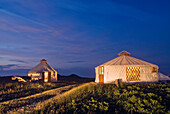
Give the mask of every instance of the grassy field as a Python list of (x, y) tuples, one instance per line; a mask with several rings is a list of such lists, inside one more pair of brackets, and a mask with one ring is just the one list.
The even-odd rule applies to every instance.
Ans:
[(95, 112), (99, 113), (123, 113), (121, 114), (128, 113), (170, 113), (170, 85), (160, 84), (122, 84), (118, 87), (112, 84), (104, 84), (86, 83), (86, 84), (76, 87), (71, 90), (66, 92), (60, 96), (59, 96), (54, 100), (40, 108), (35, 109), (33, 112), (36, 113), (91, 113)]
[(73, 88), (74, 87), (78, 86), (78, 84), (72, 84), (74, 85), (70, 85), (62, 87), (61, 87), (54, 89), (48, 90), (43, 92), (28, 96), (19, 98), (17, 99), (15, 99), (3, 102), (0, 103), (0, 113), (15, 113), (13, 112), (17, 113), (24, 112), (26, 111), (29, 112), (34, 109), (37, 105), (44, 105), (44, 103), (47, 103), (51, 101), (54, 97), (59, 95), (66, 91), (67, 91)]
[(122, 83), (118, 86), (111, 84), (97, 84), (93, 82), (87, 83), (82, 84), (82, 83), (66, 81), (59, 82), (55, 83), (0, 83), (0, 113), (48, 113), (52, 114), (59, 113), (123, 113), (121, 114), (128, 113), (170, 113), (170, 85), (160, 84), (126, 84)]
[(0, 102), (2, 102), (16, 98), (24, 97), (27, 96), (42, 92), (48, 90), (64, 86), (76, 83), (74, 82), (65, 82), (49, 83), (26, 83), (17, 82), (13, 83), (0, 83)]
[(12, 113), (24, 108), (24, 110), (30, 110), (32, 108), (36, 107), (36, 105), (37, 103), (42, 104), (46, 101), (53, 98), (54, 97), (59, 95), (64, 92), (69, 90), (81, 84), (81, 83), (74, 81), (59, 81), (55, 83), (26, 83), (22, 82), (8, 83), (0, 83), (0, 113), (3, 113), (12, 112)]

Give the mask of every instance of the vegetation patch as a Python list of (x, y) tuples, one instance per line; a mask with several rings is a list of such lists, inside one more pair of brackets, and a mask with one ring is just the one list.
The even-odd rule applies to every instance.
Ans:
[(20, 98), (7, 101), (3, 102), (0, 103), (0, 113), (15, 113), (13, 112), (18, 113), (21, 111), (22, 113), (26, 111), (29, 112), (29, 111), (33, 109), (32, 108), (36, 107), (36, 105), (37, 103), (40, 107), (40, 104), (45, 104), (43, 103), (49, 99), (51, 99), (52, 100), (54, 96), (55, 96), (59, 95), (65, 91), (67, 91), (74, 87), (78, 85), (79, 84), (72, 84), (74, 85), (70, 85), (58, 88), (45, 91), (41, 93), (36, 94), (25, 97)]
[(120, 86), (116, 86), (112, 84), (102, 84), (88, 83), (75, 88), (67, 92), (66, 92), (51, 102), (40, 109), (35, 109), (34, 113), (91, 113), (95, 112), (99, 113), (170, 113), (170, 85), (160, 84), (121, 84)]
[(59, 83), (61, 82), (53, 83), (27, 83), (21, 82), (18, 82), (14, 83), (0, 83), (0, 102), (4, 102), (5, 101), (14, 99), (27, 96), (42, 92), (48, 90), (64, 86), (72, 84), (76, 84), (75, 83), (69, 82), (65, 82)]

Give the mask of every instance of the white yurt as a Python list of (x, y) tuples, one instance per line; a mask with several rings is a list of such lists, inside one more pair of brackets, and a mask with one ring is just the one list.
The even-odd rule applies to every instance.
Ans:
[(103, 64), (96, 67), (95, 66), (95, 71), (96, 75), (95, 80), (96, 83), (110, 83), (115, 82), (115, 80), (119, 79), (124, 82), (156, 82), (159, 80), (158, 73), (158, 68), (160, 68), (156, 65), (130, 56), (130, 52), (129, 54), (127, 51), (123, 51), (118, 54), (120, 56), (116, 58)]
[(43, 58), (40, 62), (40, 64), (39, 64), (32, 69), (28, 72), (28, 76), (30, 76), (32, 81), (40, 80), (40, 79), (44, 81), (45, 82), (56, 82), (57, 80), (57, 72), (49, 65), (48, 65), (46, 60), (44, 59)]

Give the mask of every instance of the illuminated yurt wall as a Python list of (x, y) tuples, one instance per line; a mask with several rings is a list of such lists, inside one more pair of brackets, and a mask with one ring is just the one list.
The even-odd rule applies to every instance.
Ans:
[(97, 83), (111, 83), (115, 81), (116, 79), (120, 79), (124, 82), (155, 82), (159, 80), (158, 75), (158, 68), (160, 68), (156, 65), (146, 62), (130, 56), (130, 52), (129, 54), (127, 51), (123, 51), (118, 54), (120, 56), (116, 58), (99, 66), (98, 65), (95, 69), (96, 76), (95, 81)]
[(57, 72), (49, 65), (48, 65), (46, 60), (44, 59), (43, 58), (40, 62), (40, 64), (39, 64), (32, 69), (28, 72), (28, 76), (30, 76), (32, 81), (40, 80), (40, 79), (44, 81), (45, 82), (56, 82), (57, 80)]

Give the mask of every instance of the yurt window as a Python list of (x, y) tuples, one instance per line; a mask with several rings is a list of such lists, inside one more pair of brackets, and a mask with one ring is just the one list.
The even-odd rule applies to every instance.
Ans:
[(154, 66), (152, 72), (158, 72), (158, 69), (155, 67)]
[(127, 81), (140, 81), (140, 68), (138, 67), (127, 67), (126, 70), (126, 77)]
[(100, 66), (99, 69), (99, 74), (104, 74), (104, 66)]

